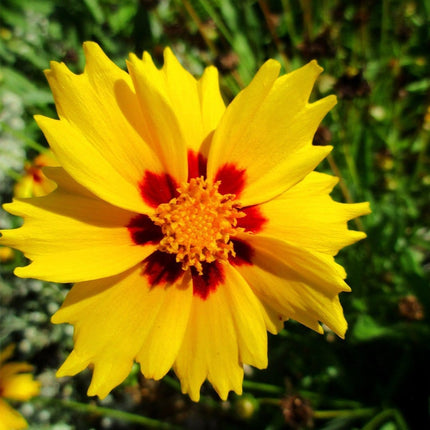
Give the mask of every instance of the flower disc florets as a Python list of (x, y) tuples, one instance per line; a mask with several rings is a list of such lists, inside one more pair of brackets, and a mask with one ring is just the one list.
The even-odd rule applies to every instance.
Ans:
[(229, 254), (236, 256), (230, 238), (244, 229), (237, 227), (237, 219), (246, 215), (240, 211), (240, 203), (236, 200), (234, 194), (220, 194), (218, 189), (221, 182), (211, 183), (201, 177), (192, 179), (187, 183), (183, 184), (178, 188), (179, 196), (164, 204), (160, 204), (151, 218), (156, 225), (160, 226), (164, 237), (159, 244), (159, 251), (176, 254), (176, 261), (182, 263), (182, 269), (186, 270), (193, 266), (200, 275), (203, 269), (202, 262), (210, 263), (219, 260), (227, 260)]

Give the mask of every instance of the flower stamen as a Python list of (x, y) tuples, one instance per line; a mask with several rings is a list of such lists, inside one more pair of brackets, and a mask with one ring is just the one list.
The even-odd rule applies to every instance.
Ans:
[(219, 260), (227, 260), (229, 255), (236, 256), (230, 238), (245, 229), (237, 227), (237, 219), (246, 216), (240, 209), (241, 205), (235, 198), (235, 194), (221, 194), (218, 190), (221, 181), (212, 184), (201, 177), (191, 179), (188, 183), (184, 183), (178, 188), (179, 196), (166, 203), (160, 204), (151, 218), (156, 225), (160, 226), (164, 236), (159, 244), (158, 249), (163, 252), (176, 254), (176, 261), (182, 263), (183, 271), (193, 266), (201, 276), (203, 272), (202, 262), (210, 263)]

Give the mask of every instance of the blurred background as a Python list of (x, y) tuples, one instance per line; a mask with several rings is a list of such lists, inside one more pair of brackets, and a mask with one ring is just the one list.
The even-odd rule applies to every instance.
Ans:
[[(6, 203), (16, 196), (40, 195), (50, 189), (39, 168), (56, 162), (45, 150), (48, 144), (32, 119), (34, 114), (56, 117), (52, 96), (42, 73), (52, 60), (65, 62), (76, 74), (84, 69), (82, 41), (97, 41), (112, 60), (124, 68), (128, 53), (148, 50), (161, 65), (163, 47), (170, 46), (186, 68), (198, 77), (206, 65), (215, 64), (221, 72), (220, 84), (227, 103), (248, 83), (266, 58), (278, 59), (287, 73), (314, 58), (326, 69), (317, 82), (312, 98), (336, 94), (340, 102), (324, 120), (315, 137), (314, 145), (334, 145), (334, 152), (317, 168), (342, 178), (332, 197), (343, 202), (370, 201), (374, 213), (351, 224), (351, 228), (367, 231), (368, 239), (340, 252), (336, 260), (345, 266), (353, 293), (340, 295), (350, 327), (344, 341), (327, 332), (323, 337), (290, 320), (280, 335), (269, 339), (269, 369), (262, 371), (246, 368), (243, 396), (230, 395), (227, 402), (221, 402), (209, 386), (203, 386), (201, 403), (195, 404), (182, 394), (173, 373), (159, 382), (142, 379), (137, 365), (128, 379), (101, 402), (85, 395), (91, 375), (88, 370), (73, 378), (55, 379), (55, 372), (72, 348), (72, 327), (51, 325), (49, 318), (61, 304), (70, 286), (15, 278), (11, 272), (15, 266), (25, 264), (22, 255), (7, 248), (0, 248), (0, 347), (16, 343), (15, 359), (31, 362), (42, 385), (41, 395), (26, 403), (14, 404), (30, 423), (30, 428), (59, 430), (88, 429), (180, 428), (193, 429), (326, 429), (401, 430), (430, 428), (430, 223), (430, 2), (425, 0), (375, 0), (348, 2), (340, 0), (181, 0), (77, 0), (70, 2), (55, 0), (2, 0), (0, 8), (0, 203)], [(0, 209), (0, 228), (16, 227), (22, 222)], [(139, 422), (138, 416), (147, 416), (154, 421)]]

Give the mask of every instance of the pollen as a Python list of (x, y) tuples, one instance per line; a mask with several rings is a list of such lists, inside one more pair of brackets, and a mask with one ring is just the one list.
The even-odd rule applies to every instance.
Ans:
[(235, 194), (221, 194), (218, 190), (221, 181), (211, 183), (202, 177), (191, 179), (188, 183), (184, 183), (178, 188), (179, 196), (166, 203), (160, 204), (151, 218), (154, 223), (162, 228), (163, 237), (158, 246), (159, 251), (176, 254), (176, 261), (181, 263), (183, 271), (193, 266), (197, 271), (202, 276), (204, 262), (210, 263), (220, 260), (227, 260), (230, 255), (235, 256), (233, 245), (230, 238), (244, 229), (237, 227), (237, 219), (246, 216), (240, 209), (241, 205), (235, 198)]

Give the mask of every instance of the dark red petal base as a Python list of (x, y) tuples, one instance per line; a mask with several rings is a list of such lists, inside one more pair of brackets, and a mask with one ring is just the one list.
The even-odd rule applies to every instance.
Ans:
[(188, 153), (188, 180), (195, 178), (202, 177), (206, 178), (207, 164), (207, 159), (201, 153), (197, 153), (193, 151), (189, 150)]
[(143, 272), (147, 277), (149, 283), (152, 287), (167, 284), (171, 284), (178, 280), (182, 276), (184, 272), (182, 269), (181, 264), (177, 263), (175, 259), (176, 255), (158, 251), (156, 251), (144, 260), (144, 267)]
[(140, 192), (143, 199), (148, 205), (155, 208), (161, 204), (169, 202), (173, 198), (178, 196), (177, 188), (180, 186), (170, 174), (157, 174), (152, 172), (146, 171), (142, 180), (139, 185)]
[[(152, 287), (176, 282), (183, 274), (181, 263), (176, 262), (176, 255), (156, 251), (143, 261), (143, 272)], [(173, 198), (178, 196), (177, 189), (179, 185), (172, 176), (165, 174), (157, 174), (147, 170), (139, 186), (143, 200), (150, 206), (154, 208), (163, 203), (167, 203)], [(204, 273), (200, 276), (195, 269), (191, 267), (191, 272), (193, 283), (193, 294), (205, 300), (225, 281), (225, 274), (222, 264), (216, 262), (212, 263), (202, 263)], [(136, 245), (158, 244), (163, 237), (160, 227), (154, 224), (148, 216), (143, 214), (132, 218), (127, 227), (133, 241)], [(245, 170), (239, 168), (232, 163), (228, 163), (219, 168), (214, 181), (221, 181), (219, 192), (223, 194), (234, 194), (238, 197), (245, 187), (246, 179)], [(240, 209), (247, 215), (238, 219), (238, 227), (244, 228), (246, 232), (256, 233), (262, 230), (267, 220), (262, 214), (258, 206), (251, 206)], [(253, 249), (247, 242), (237, 239), (232, 239), (233, 244), (236, 255), (229, 257), (229, 263), (235, 266), (252, 265)], [(207, 160), (202, 154), (188, 151), (188, 173), (189, 179), (197, 177), (206, 177)]]
[[(175, 283), (184, 273), (181, 264), (176, 262), (175, 255), (162, 252), (156, 251), (144, 260), (144, 266), (143, 273), (147, 278), (152, 287)], [(206, 300), (210, 293), (216, 290), (217, 287), (224, 282), (225, 277), (223, 267), (217, 262), (212, 263), (203, 263), (203, 274), (199, 275), (195, 269), (191, 267), (191, 272), (193, 284), (193, 294), (200, 297), (201, 299)]]
[(141, 214), (131, 219), (127, 227), (133, 241), (136, 245), (157, 244), (162, 240), (163, 234), (160, 227), (154, 224), (153, 222), (147, 215)]
[(240, 169), (232, 163), (227, 163), (219, 168), (215, 176), (215, 182), (220, 181), (221, 183), (218, 190), (222, 194), (235, 194), (238, 199), (245, 186), (246, 180), (245, 169)]
[(254, 249), (246, 242), (242, 240), (236, 239), (232, 239), (233, 247), (234, 245), (235, 256), (229, 255), (229, 262), (233, 265), (237, 266), (248, 265), (252, 265), (252, 258), (254, 254)]

